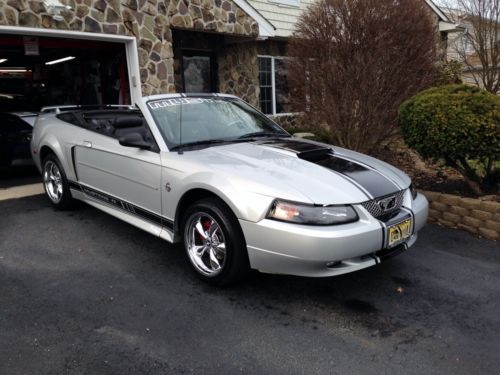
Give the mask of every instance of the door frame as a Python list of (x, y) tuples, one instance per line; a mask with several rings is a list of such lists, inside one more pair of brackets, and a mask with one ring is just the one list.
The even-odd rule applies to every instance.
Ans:
[(124, 44), (126, 54), (131, 104), (134, 105), (142, 98), (139, 63), (136, 37), (99, 33), (94, 33), (75, 31), (49, 29), (33, 28), (17, 26), (0, 26), (0, 34), (24, 36), (30, 36), (47, 37), (69, 39), (90, 40), (108, 42), (120, 43)]

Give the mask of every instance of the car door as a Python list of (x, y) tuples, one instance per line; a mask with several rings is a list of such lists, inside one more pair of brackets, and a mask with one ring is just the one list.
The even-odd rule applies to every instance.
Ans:
[[(110, 132), (102, 131), (97, 128), (88, 128), (80, 144), (76, 145), (74, 155), (76, 172), (78, 181), (81, 185), (83, 192), (88, 196), (136, 215), (157, 222), (157, 218), (161, 213), (161, 198), (160, 194), (161, 174), (161, 164), (160, 155), (157, 149), (147, 150), (131, 147), (121, 146), (118, 140), (119, 134), (115, 131)], [(147, 124), (143, 123), (144, 129), (148, 133)]]

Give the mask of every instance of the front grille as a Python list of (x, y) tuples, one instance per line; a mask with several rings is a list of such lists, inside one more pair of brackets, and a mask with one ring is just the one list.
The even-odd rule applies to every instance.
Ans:
[[(361, 203), (362, 206), (373, 216), (378, 219), (379, 218), (385, 217), (399, 210), (402, 206), (406, 189), (386, 196), (380, 197)], [(386, 198), (390, 197), (394, 195), (396, 201), (394, 206), (389, 210), (385, 210), (385, 211), (381, 208), (377, 202)]]

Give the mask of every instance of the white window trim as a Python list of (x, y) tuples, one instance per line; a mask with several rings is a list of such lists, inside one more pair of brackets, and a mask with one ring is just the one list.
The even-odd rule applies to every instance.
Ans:
[(112, 42), (119, 43), (124, 43), (126, 52), (131, 103), (133, 105), (138, 102), (140, 102), (142, 97), (139, 66), (137, 44), (135, 37), (117, 35), (113, 34), (95, 33), (50, 29), (34, 28), (15, 26), (0, 26), (0, 34), (19, 35), (46, 37), (53, 37), (69, 39), (91, 40)]
[(270, 58), (271, 60), (271, 77), (272, 99), (272, 113), (270, 114), (265, 114), (268, 116), (291, 116), (299, 114), (295, 112), (292, 112), (276, 113), (276, 96), (275, 73), (275, 60), (277, 59), (281, 60), (285, 60), (288, 58), (284, 56), (261, 55), (258, 55), (258, 58)]
[(271, 59), (271, 75), (272, 95), (272, 111), (273, 115), (276, 115), (276, 90), (275, 71), (275, 59), (273, 56)]

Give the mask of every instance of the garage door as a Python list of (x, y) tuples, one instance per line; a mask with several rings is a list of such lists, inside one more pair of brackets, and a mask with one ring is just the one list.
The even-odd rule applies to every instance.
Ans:
[(42, 106), (59, 105), (131, 104), (126, 53), (124, 43), (118, 43), (73, 39), (42, 37), (32, 37), (12, 35), (0, 35), (0, 112), (27, 111), (38, 111)]

